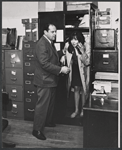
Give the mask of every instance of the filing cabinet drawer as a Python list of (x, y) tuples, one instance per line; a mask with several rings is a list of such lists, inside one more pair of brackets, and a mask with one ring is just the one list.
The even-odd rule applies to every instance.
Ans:
[(32, 80), (34, 76), (35, 70), (36, 61), (26, 61), (24, 64), (24, 79), (27, 80)]
[(33, 80), (27, 80), (29, 79), (25, 80), (24, 81), (24, 87), (26, 87), (29, 86), (27, 87), (33, 86)]
[(34, 119), (35, 106), (36, 102), (35, 104), (30, 103), (29, 105), (29, 103), (25, 103), (25, 104), (24, 108), (25, 106), (24, 113), (24, 119), (28, 121), (33, 121)]
[(34, 89), (30, 88), (32, 89), (27, 89), (27, 87), (24, 91), (24, 97), (30, 98), (34, 99), (37, 98), (37, 93), (36, 89), (32, 88)]
[(35, 55), (34, 54), (35, 48), (31, 48), (27, 49), (24, 49), (23, 53), (24, 51), (24, 60), (30, 60), (28, 61), (32, 60), (35, 60)]
[(2, 89), (5, 90), (5, 71), (4, 66), (4, 62), (2, 62)]
[(31, 85), (26, 84), (24, 87), (24, 97), (31, 98), (32, 98), (32, 100), (37, 98), (37, 89), (33, 84)]
[(34, 41), (23, 41), (23, 50), (31, 49), (36, 48), (36, 43), (38, 42)]
[(107, 72), (105, 71), (111, 72), (109, 71), (114, 72), (118, 72), (118, 53), (116, 52), (109, 52), (111, 53), (107, 52), (94, 52), (93, 55), (93, 61), (94, 59), (93, 64), (93, 69), (98, 71), (102, 71)]
[(24, 107), (24, 119), (29, 121), (33, 121), (34, 120), (34, 116), (36, 101), (38, 100), (34, 99), (33, 100), (30, 98), (25, 98)]
[(2, 61), (2, 72), (5, 68), (4, 65), (6, 64)]
[(35, 92), (34, 95), (30, 96), (31, 95), (27, 96), (29, 95), (25, 92), (24, 99), (25, 103), (31, 104), (35, 104), (37, 100), (37, 96)]
[(94, 32), (94, 49), (99, 50), (97, 49), (102, 49), (100, 50), (105, 49), (114, 49), (115, 51), (115, 47), (116, 43), (115, 40), (116, 42), (115, 31), (114, 29), (96, 29)]
[(2, 50), (2, 61), (4, 61), (4, 50)]
[(19, 85), (23, 85), (23, 70), (22, 69), (12, 68), (7, 68), (5, 69), (6, 71), (6, 84), (14, 84), (15, 86), (15, 84)]
[(6, 90), (9, 94), (9, 98), (12, 100), (17, 101), (23, 101), (23, 90), (22, 86), (16, 86), (10, 85), (6, 85)]
[(7, 116), (8, 118), (19, 119), (24, 119), (24, 104), (22, 102), (18, 102), (12, 101), (12, 110), (11, 111), (7, 111)]
[(15, 50), (8, 50), (10, 51), (6, 50), (5, 53), (5, 67), (13, 67), (22, 68), (23, 64), (22, 53), (22, 51), (17, 50), (19, 51)]

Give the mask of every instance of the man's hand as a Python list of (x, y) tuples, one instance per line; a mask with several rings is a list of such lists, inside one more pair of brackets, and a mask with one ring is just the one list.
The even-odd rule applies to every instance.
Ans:
[(62, 65), (65, 65), (66, 59), (66, 55), (65, 55), (61, 57), (60, 61)]
[(61, 69), (61, 72), (60, 73), (68, 74), (70, 71), (70, 70), (67, 66), (63, 66)]

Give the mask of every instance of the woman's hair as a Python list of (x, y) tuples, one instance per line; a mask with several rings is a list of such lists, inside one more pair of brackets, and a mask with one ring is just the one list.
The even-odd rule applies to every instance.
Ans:
[(69, 43), (68, 52), (71, 53), (74, 51), (74, 48), (72, 44), (71, 45), (71, 40), (74, 39), (78, 40), (80, 42), (84, 45), (85, 41), (85, 37), (84, 36), (81, 32), (77, 31), (76, 31), (72, 33), (69, 38)]
[(69, 39), (70, 42), (72, 39), (75, 39), (82, 43), (84, 46), (85, 39), (84, 34), (83, 36), (82, 32), (76, 31), (72, 33)]

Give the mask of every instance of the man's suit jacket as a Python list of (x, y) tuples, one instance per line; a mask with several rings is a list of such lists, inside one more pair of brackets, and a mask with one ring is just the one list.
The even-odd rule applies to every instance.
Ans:
[(36, 85), (42, 87), (56, 87), (58, 82), (58, 75), (61, 69), (59, 62), (58, 54), (57, 53), (56, 49), (54, 49), (47, 39), (43, 36), (42, 37), (38, 42), (36, 46), (35, 52), (36, 60), (35, 68), (34, 81), (33, 80), (34, 85)]

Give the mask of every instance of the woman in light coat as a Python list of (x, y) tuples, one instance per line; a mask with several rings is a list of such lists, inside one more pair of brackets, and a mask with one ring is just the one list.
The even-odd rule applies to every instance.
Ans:
[[(73, 32), (70, 37), (69, 40), (69, 42), (65, 43), (65, 47), (64, 48), (66, 52), (66, 56), (67, 65), (70, 69), (70, 72), (68, 76), (68, 93), (71, 86), (72, 87), (74, 88), (74, 93), (75, 107), (75, 111), (71, 114), (71, 118), (74, 118), (80, 113), (81, 118), (83, 115), (83, 106), (85, 102), (87, 95), (88, 97), (89, 91), (89, 80), (90, 74), (89, 76), (90, 70), (89, 72), (90, 66), (90, 50), (89, 46), (85, 43), (85, 39), (82, 33), (78, 32)], [(80, 92), (82, 95), (82, 105), (81, 112), (79, 112), (79, 108)]]

